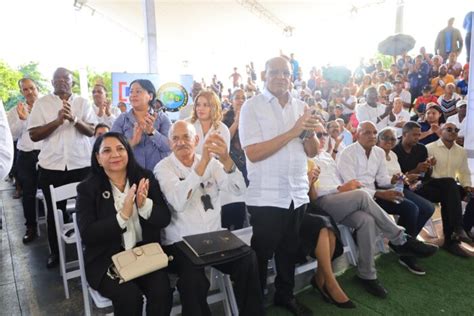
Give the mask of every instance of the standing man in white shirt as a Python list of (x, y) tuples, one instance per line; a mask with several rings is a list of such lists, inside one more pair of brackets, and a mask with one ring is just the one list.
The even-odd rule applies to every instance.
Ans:
[(0, 180), (4, 178), (8, 173), (11, 168), (13, 161), (13, 156), (14, 152), (13, 141), (8, 122), (3, 103), (0, 99)]
[(31, 242), (37, 237), (36, 208), (36, 194), (38, 187), (38, 174), (37, 167), (38, 157), (42, 145), (42, 141), (34, 142), (31, 139), (27, 128), (28, 120), (34, 104), (38, 98), (38, 91), (37, 84), (31, 79), (27, 78), (23, 78), (18, 81), (21, 94), (24, 96), (26, 103), (21, 102), (13, 109), (9, 113), (9, 119), (10, 127), (13, 137), (18, 139), (17, 145), (18, 155), (16, 162), (17, 168), (17, 177), (22, 184), (23, 192), (22, 203), (25, 220), (26, 232), (22, 240), (24, 244)]
[(365, 92), (365, 103), (358, 104), (356, 107), (356, 117), (359, 122), (368, 121), (374, 123), (377, 129), (380, 130), (388, 126), (390, 122), (395, 122), (395, 117), (392, 111), (392, 105), (387, 105), (377, 102), (378, 96), (377, 89), (374, 87), (368, 87)]
[(104, 123), (111, 127), (116, 119), (121, 113), (119, 108), (111, 106), (111, 101), (107, 99), (108, 93), (107, 88), (102, 84), (98, 83), (93, 86), (92, 94), (94, 103), (93, 107), (94, 111), (97, 117), (97, 121), (100, 123)]
[(240, 142), (246, 153), (249, 185), (247, 190), (246, 203), (251, 216), (250, 222), (253, 227), (252, 248), (256, 251), (259, 264), (260, 281), (263, 288), (266, 284), (268, 260), (275, 256), (277, 275), (275, 281), (276, 292), (274, 298), (275, 305), (285, 308), (295, 315), (312, 315), (311, 311), (305, 306), (297, 302), (293, 294), (296, 252), (300, 225), (309, 199), (307, 193), (309, 189), (307, 174), (307, 157), (313, 157), (318, 153), (319, 143), (314, 134), (314, 129), (318, 121), (311, 114), (307, 105), (290, 95), (291, 67), (287, 59), (276, 57), (267, 61), (265, 68), (265, 88), (263, 93), (248, 100), (242, 107), (239, 128)]
[[(196, 154), (196, 147), (199, 141), (195, 128), (189, 123), (185, 121), (176, 121), (169, 131), (169, 138), (172, 154), (159, 162), (154, 169), (154, 173), (160, 184), (161, 189), (171, 207), (171, 223), (164, 229), (162, 240), (165, 252), (175, 258), (168, 267), (171, 271), (177, 273), (179, 278), (177, 284), (183, 308), (183, 315), (211, 315), (206, 299), (210, 285), (203, 268), (197, 268), (174, 244), (180, 241), (185, 236), (221, 230), (221, 215), (220, 192), (224, 190), (236, 195), (242, 195), (246, 188), (244, 178), (231, 159), (224, 139), (219, 134), (213, 134), (207, 137), (202, 149), (202, 155)], [(264, 315), (263, 298), (258, 277), (258, 268), (255, 254), (252, 250), (250, 254), (227, 263), (213, 266), (222, 272), (230, 274), (234, 284), (240, 315), (253, 316)], [(219, 160), (212, 157), (218, 154)]]
[[(43, 147), (38, 157), (39, 163), (39, 186), (42, 190), (46, 200), (48, 209), (48, 238), (51, 252), (46, 267), (51, 268), (57, 265), (59, 261), (59, 252), (52, 208), (49, 185), (56, 187), (70, 183), (82, 181), (87, 175), (90, 168), (90, 158), (92, 149), (89, 138), (93, 135), (96, 118), (91, 106), (86, 99), (72, 94), (73, 79), (72, 72), (64, 68), (58, 68), (54, 73), (52, 83), (55, 91), (37, 100), (29, 117), (28, 126), (31, 140), (35, 142), (43, 140)], [(58, 209), (66, 210), (66, 202), (58, 203)]]

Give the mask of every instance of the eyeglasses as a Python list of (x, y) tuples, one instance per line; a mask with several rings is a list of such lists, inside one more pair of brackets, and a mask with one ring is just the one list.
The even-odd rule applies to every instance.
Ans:
[(316, 134), (317, 138), (319, 138), (319, 139), (323, 137), (327, 137), (329, 135), (328, 133), (318, 132)]
[(388, 142), (394, 142), (398, 139), (394, 137), (384, 136), (380, 138), (382, 139), (381, 140)]
[(449, 127), (445, 128), (446, 131), (450, 133), (457, 133), (461, 130), (458, 128), (454, 128)]

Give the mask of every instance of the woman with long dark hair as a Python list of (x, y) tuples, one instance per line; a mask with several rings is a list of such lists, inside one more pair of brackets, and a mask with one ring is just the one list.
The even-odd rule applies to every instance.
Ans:
[(91, 175), (79, 184), (76, 208), (79, 228), (84, 246), (85, 267), (86, 277), (90, 286), (95, 289), (102, 295), (112, 300), (115, 315), (142, 315), (143, 295), (147, 298), (146, 309), (148, 315), (170, 315), (172, 294), (166, 270), (159, 270), (121, 284), (113, 275), (111, 257), (121, 251), (131, 249), (139, 245), (154, 242), (160, 242), (160, 230), (170, 223), (170, 212), (164, 200), (158, 183), (151, 172), (141, 167), (136, 161), (131, 147), (124, 136), (119, 133), (109, 132), (98, 138), (94, 145), (91, 160)]

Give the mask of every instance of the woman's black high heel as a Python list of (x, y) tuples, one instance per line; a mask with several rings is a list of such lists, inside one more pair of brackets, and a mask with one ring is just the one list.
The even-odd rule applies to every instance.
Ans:
[(318, 291), (321, 295), (321, 296), (325, 302), (329, 303), (333, 303), (332, 302), (331, 298), (327, 295), (327, 293), (318, 287), (316, 281), (314, 275), (311, 279), (310, 283), (313, 288), (314, 289)]
[(338, 302), (333, 298), (331, 296), (325, 285), (323, 286), (323, 290), (330, 301), (335, 305), (340, 308), (349, 309), (356, 308), (356, 305), (349, 299), (348, 301), (340, 303)]

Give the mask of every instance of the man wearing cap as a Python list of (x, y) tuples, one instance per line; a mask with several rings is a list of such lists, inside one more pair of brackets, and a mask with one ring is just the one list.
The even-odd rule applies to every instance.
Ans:
[(466, 128), (466, 119), (465, 121), (467, 110), (467, 101), (465, 100), (459, 100), (456, 104), (457, 112), (458, 113), (447, 118), (447, 123), (453, 123), (460, 129), (458, 133), (456, 142), (463, 147)]
[[(468, 165), (467, 152), (464, 148), (456, 144), (457, 135), (460, 130), (455, 123), (448, 122), (441, 127), (441, 136), (439, 140), (427, 145), (428, 155), (432, 156), (436, 159), (436, 163), (433, 167), (432, 178), (443, 178), (447, 177), (457, 179), (459, 191), (463, 199), (474, 191), (471, 182), (471, 173)], [(473, 199), (469, 198), (465, 213), (463, 219), (463, 227), (472, 240), (473, 235), (470, 231), (474, 225), (474, 204)]]

